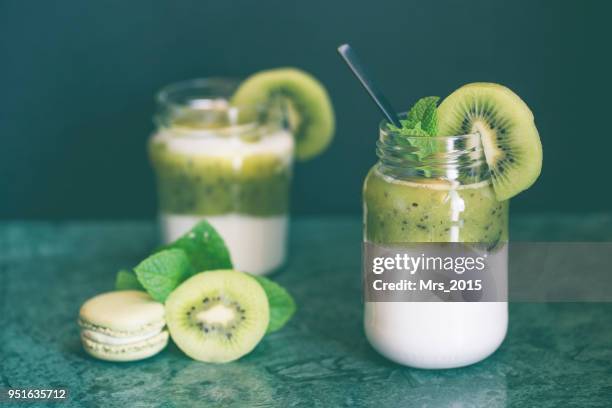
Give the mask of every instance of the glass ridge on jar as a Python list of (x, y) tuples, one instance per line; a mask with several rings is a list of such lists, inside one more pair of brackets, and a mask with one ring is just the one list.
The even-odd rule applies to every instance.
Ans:
[[(417, 243), (480, 243), (495, 246), (508, 240), (508, 201), (499, 202), (495, 197), (479, 134), (432, 137), (407, 137), (388, 129), (387, 122), (382, 121), (377, 146), (378, 163), (369, 171), (364, 184), (364, 241), (369, 244), (382, 245)], [(508, 317), (507, 302), (365, 302), (364, 324), (367, 337), (374, 348), (388, 358), (401, 364), (422, 368), (451, 368), (472, 364), (488, 356), (498, 348), (506, 334)], [(507, 277), (507, 252), (504, 252), (503, 270), (498, 272)]]

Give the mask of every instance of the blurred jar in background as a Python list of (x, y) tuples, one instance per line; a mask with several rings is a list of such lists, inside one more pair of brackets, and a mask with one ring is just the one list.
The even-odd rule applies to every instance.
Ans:
[(157, 96), (158, 109), (155, 119), (157, 128), (149, 142), (149, 154), (157, 179), (161, 225), (165, 242), (171, 242), (187, 231), (200, 220), (206, 219), (223, 237), (230, 251), (235, 269), (255, 274), (267, 274), (280, 267), (285, 260), (288, 223), (289, 194), (292, 171), (294, 141), (291, 134), (283, 125), (282, 109), (273, 105), (265, 106), (233, 107), (227, 102), (240, 82), (226, 79), (198, 79), (172, 84), (162, 89)]

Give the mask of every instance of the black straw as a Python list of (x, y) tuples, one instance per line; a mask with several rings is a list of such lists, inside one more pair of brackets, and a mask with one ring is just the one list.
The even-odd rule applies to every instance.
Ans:
[(395, 111), (389, 102), (379, 89), (379, 88), (374, 85), (370, 76), (368, 76), (364, 67), (359, 60), (356, 54), (349, 44), (344, 44), (338, 47), (338, 51), (353, 73), (357, 78), (377, 105), (387, 120), (397, 127), (401, 127), (402, 126)]

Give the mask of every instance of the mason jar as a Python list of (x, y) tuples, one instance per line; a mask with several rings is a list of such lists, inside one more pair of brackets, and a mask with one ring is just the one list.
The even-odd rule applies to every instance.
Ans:
[(162, 89), (157, 96), (156, 130), (149, 141), (149, 156), (156, 175), (159, 204), (159, 215), (164, 242), (171, 242), (186, 232), (200, 220), (206, 220), (220, 233), (229, 249), (234, 267), (239, 270), (255, 274), (267, 274), (279, 268), (286, 258), (289, 200), (294, 144), (293, 137), (284, 125), (282, 109), (274, 104), (266, 106), (232, 106), (229, 101), (239, 82), (227, 79), (197, 79), (173, 84)]
[[(429, 291), (426, 295), (417, 291), (395, 291), (389, 296), (373, 291), (365, 262), (365, 308), (364, 321), (366, 336), (373, 347), (384, 356), (398, 363), (419, 368), (449, 368), (469, 365), (485, 358), (499, 347), (505, 336), (508, 322), (507, 281), (508, 201), (497, 201), (492, 185), (479, 134), (437, 137), (407, 137), (388, 129), (387, 121), (380, 125), (377, 147), (378, 162), (370, 170), (364, 184), (364, 260), (376, 253), (397, 254), (399, 250), (423, 259), (423, 265), (430, 260), (429, 254), (435, 254), (434, 259), (458, 259), (468, 251), (476, 251), (488, 266), (487, 275), (478, 271), (467, 273), (452, 271), (443, 276), (444, 289), (451, 289), (453, 280), (465, 281), (459, 292)], [(465, 285), (467, 278), (475, 281), (486, 279), (485, 286), (490, 292), (484, 295)], [(440, 271), (421, 271), (417, 274), (426, 284), (436, 281)], [(380, 280), (382, 275), (371, 275)]]

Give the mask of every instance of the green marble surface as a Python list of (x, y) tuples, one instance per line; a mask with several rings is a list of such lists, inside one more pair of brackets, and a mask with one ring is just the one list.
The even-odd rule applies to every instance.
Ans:
[[(612, 303), (511, 304), (509, 333), (502, 347), (487, 360), (466, 368), (442, 371), (428, 371), (401, 367), (383, 359), (372, 350), (363, 335), (360, 278), (360, 220), (353, 218), (304, 218), (292, 223), (290, 263), (275, 277), (294, 294), (300, 309), (287, 328), (266, 337), (255, 351), (238, 362), (215, 366), (190, 360), (173, 345), (151, 359), (133, 363), (109, 363), (89, 358), (81, 348), (75, 321), (80, 304), (94, 294), (112, 289), (115, 270), (137, 263), (157, 243), (157, 229), (152, 222), (74, 222), (68, 223), (0, 222), (0, 387), (27, 388), (68, 387), (70, 399), (55, 406), (154, 407), (235, 407), (341, 407), (346, 406), (417, 407), (612, 407)], [(512, 217), (512, 238), (517, 239), (612, 241), (612, 216), (550, 216)], [(5, 399), (0, 405), (12, 406)]]

